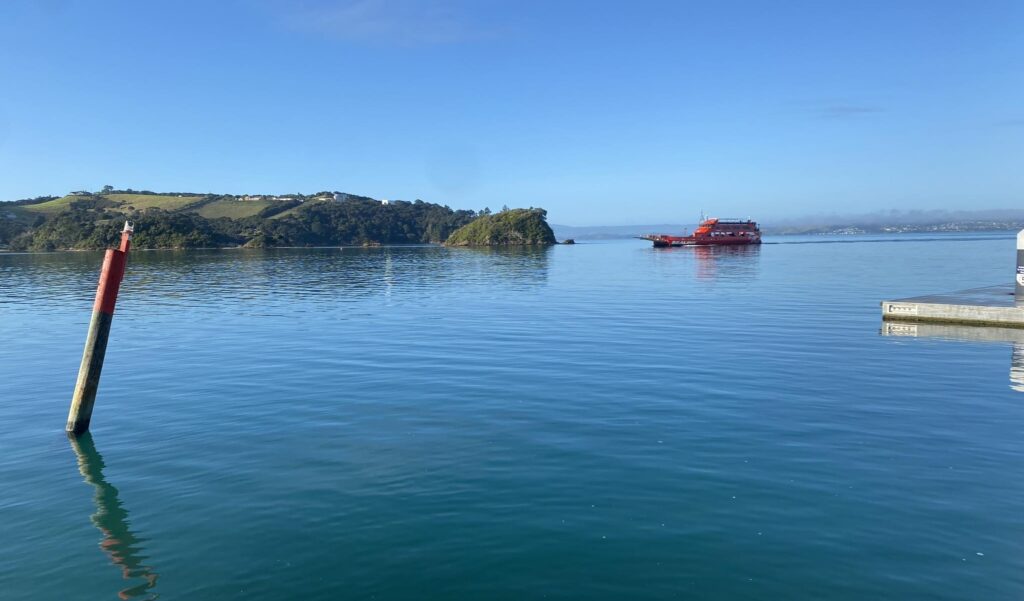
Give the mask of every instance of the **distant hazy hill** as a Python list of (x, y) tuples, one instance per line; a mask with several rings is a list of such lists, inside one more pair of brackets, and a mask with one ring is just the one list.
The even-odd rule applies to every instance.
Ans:
[(762, 229), (769, 234), (828, 234), (887, 233), (991, 231), (1016, 230), (1024, 228), (1024, 210), (1014, 209), (995, 210), (945, 211), (941, 210), (921, 211), (886, 211), (856, 215), (828, 214), (762, 223)]
[(569, 239), (582, 240), (621, 239), (630, 238), (652, 233), (682, 233), (685, 229), (694, 227), (675, 224), (645, 225), (603, 226), (572, 226), (552, 224), (551, 227), (559, 240)]
[[(828, 214), (781, 220), (767, 220), (760, 223), (761, 230), (768, 234), (776, 235), (797, 234), (832, 234), (991, 231), (1017, 230), (1024, 229), (1024, 210), (1014, 209), (998, 210), (950, 211), (887, 211), (857, 215)], [(572, 226), (552, 224), (552, 228), (559, 239), (573, 238), (579, 240), (620, 239), (634, 237), (649, 233), (680, 233), (694, 229), (694, 225), (664, 224), (646, 225), (598, 226)]]

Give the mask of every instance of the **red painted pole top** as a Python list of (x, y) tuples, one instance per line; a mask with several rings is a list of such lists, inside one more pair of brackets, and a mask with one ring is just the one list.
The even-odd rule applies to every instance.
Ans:
[(119, 249), (109, 249), (105, 255), (93, 310), (110, 315), (114, 313), (119, 288), (124, 275), (127, 256), (133, 231), (133, 223), (126, 221), (122, 233), (121, 243)]

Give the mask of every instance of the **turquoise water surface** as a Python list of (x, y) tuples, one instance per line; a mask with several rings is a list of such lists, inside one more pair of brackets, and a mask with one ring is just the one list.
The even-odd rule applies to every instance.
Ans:
[(777, 238), (759, 248), (654, 250), (641, 241), (589, 243), (534, 250), (482, 250), (423, 247), (132, 252), (113, 327), (91, 435), (72, 443), (62, 433), (90, 315), (100, 253), (0, 254), (0, 509), (5, 543), (0, 554), (0, 596), (4, 599), (511, 599), (1024, 599), (1024, 396), (1009, 378), (1015, 349), (1008, 343), (880, 335), (880, 299), (1011, 282), (1013, 235), (997, 235)]

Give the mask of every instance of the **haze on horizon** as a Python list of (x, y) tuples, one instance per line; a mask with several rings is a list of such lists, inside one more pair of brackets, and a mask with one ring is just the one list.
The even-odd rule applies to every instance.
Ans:
[(289, 2), (278, 0), (155, 3), (14, 0), (0, 4), (0, 82), (0, 200), (103, 187), (234, 193), (280, 193), (334, 189), (381, 198), (422, 199), (462, 208), (542, 206), (552, 222), (565, 224), (692, 223), (700, 210), (779, 221), (804, 215), (888, 211), (1018, 208), (1024, 198), (1024, 83), (1016, 59), (1024, 54), (1024, 3), (1016, 2), (571, 2), (356, 0)]

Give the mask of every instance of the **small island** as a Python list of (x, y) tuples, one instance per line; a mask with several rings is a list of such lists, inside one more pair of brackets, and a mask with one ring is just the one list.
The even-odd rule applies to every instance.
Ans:
[(557, 243), (554, 233), (546, 221), (546, 210), (537, 208), (528, 209), (506, 209), (496, 214), (484, 214), (452, 233), (445, 242), (445, 246), (519, 246), (552, 245)]

